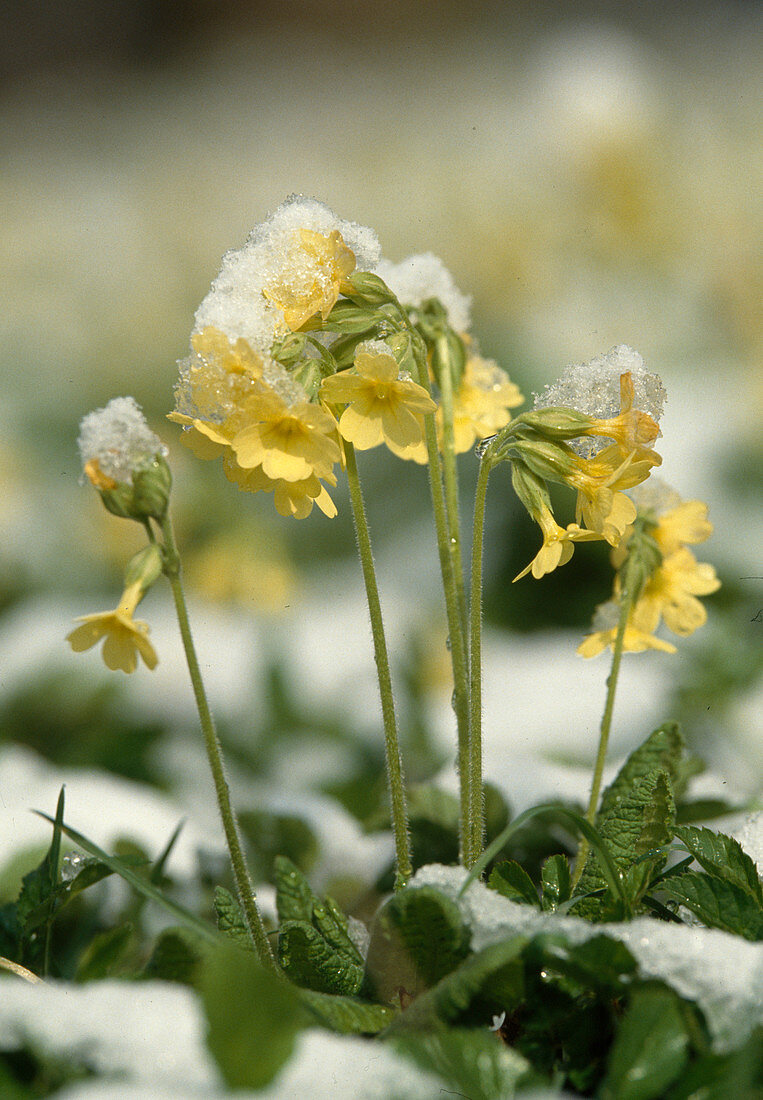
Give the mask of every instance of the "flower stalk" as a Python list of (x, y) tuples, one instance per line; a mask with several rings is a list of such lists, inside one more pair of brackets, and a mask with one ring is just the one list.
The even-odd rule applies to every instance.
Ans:
[(396, 870), (395, 889), (401, 889), (412, 875), (412, 865), (402, 760), (400, 749), (387, 647), (369, 531), (353, 444), (345, 442), (346, 469), (356, 537), (365, 586), (371, 624), (385, 735), (385, 751), (392, 825), (396, 852)]
[(229, 788), (223, 765), (221, 748), (208, 703), (192, 636), (180, 571), (180, 560), (169, 515), (165, 514), (161, 522), (164, 545), (164, 570), (171, 587), (183, 645), (205, 742), (205, 746), (210, 767), (239, 899), (250, 936), (260, 963), (274, 972), (279, 973), (267, 936), (245, 861), (238, 827), (231, 801)]

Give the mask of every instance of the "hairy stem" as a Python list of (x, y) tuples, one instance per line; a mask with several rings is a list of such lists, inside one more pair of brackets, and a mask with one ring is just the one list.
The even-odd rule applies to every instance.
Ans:
[(395, 889), (405, 885), (412, 873), (412, 866), (404, 781), (387, 648), (369, 532), (354, 449), (351, 443), (345, 442), (346, 467), (357, 542), (369, 610), (384, 724), (386, 763), (392, 825), (395, 842), (397, 867)]
[(279, 973), (267, 936), (244, 858), (238, 826), (231, 802), (229, 788), (224, 770), (221, 748), (209, 707), (192, 637), (183, 587), (180, 575), (180, 561), (170, 519), (167, 514), (161, 524), (164, 542), (165, 572), (171, 585), (181, 635), (210, 767), (239, 899), (250, 936), (260, 962), (269, 969)]

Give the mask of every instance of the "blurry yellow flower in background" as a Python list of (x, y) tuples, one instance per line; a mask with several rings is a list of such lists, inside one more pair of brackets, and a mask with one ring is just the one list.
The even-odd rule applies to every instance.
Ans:
[[(577, 653), (587, 659), (596, 656), (608, 647), (613, 651), (618, 628), (620, 605), (615, 599), (599, 606), (594, 617), (593, 630), (577, 648)], [(640, 607), (636, 605), (632, 610), (625, 628), (623, 648), (627, 652), (642, 652), (648, 649), (670, 653), (676, 653), (676, 647), (670, 643), (656, 637), (652, 632), (654, 628)]]
[(321, 388), (321, 397), (331, 405), (348, 403), (339, 420), (340, 435), (360, 450), (366, 450), (383, 443), (399, 457), (408, 458), (411, 450), (421, 446), (424, 436), (424, 416), (435, 412), (437, 406), (423, 387), (401, 373), (392, 351), (384, 341), (374, 340), (358, 344), (354, 364), (356, 374), (349, 370), (324, 379)]
[(185, 557), (184, 573), (189, 587), (211, 600), (218, 602), (234, 602), (256, 610), (275, 613), (284, 609), (295, 596), (297, 585), (296, 574), (288, 559), (287, 551), (272, 531), (242, 530), (220, 532)]
[(83, 624), (68, 634), (67, 639), (75, 652), (84, 652), (105, 638), (102, 654), (105, 663), (110, 670), (121, 670), (128, 674), (135, 671), (139, 654), (149, 669), (153, 670), (159, 662), (156, 653), (148, 639), (149, 628), (145, 622), (133, 620), (133, 614), (144, 593), (141, 583), (137, 582), (125, 588), (118, 606), (112, 611), (83, 616), (75, 620)]
[(317, 313), (325, 320), (341, 293), (348, 289), (346, 280), (356, 267), (355, 255), (346, 245), (338, 229), (326, 236), (305, 228), (299, 228), (295, 234), (295, 247), (290, 257), (290, 263), (280, 278), (263, 289), (263, 296), (281, 309), (287, 326), (293, 331), (300, 328)]
[(462, 453), (471, 449), (477, 441), (494, 434), (509, 423), (510, 415), (508, 410), (521, 405), (524, 399), (518, 387), (494, 361), (477, 356), (469, 356), (460, 383), (453, 400), (453, 424), (455, 453)]
[(708, 614), (696, 596), (712, 594), (721, 586), (713, 565), (698, 562), (687, 548), (682, 548), (665, 558), (647, 583), (638, 602), (646, 621), (651, 623), (651, 629), (656, 629), (661, 617), (672, 632), (683, 637), (688, 636), (705, 623)]

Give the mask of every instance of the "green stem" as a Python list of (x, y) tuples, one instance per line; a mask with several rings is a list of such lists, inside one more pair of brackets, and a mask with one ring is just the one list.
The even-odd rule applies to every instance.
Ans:
[(357, 542), (365, 586), (371, 624), (384, 727), (387, 774), (392, 824), (395, 841), (397, 864), (395, 889), (403, 887), (412, 874), (412, 865), (403, 772), (387, 648), (368, 526), (354, 449), (351, 443), (345, 441), (346, 468)]
[[(596, 818), (612, 722), (617, 684), (624, 647), (625, 632), (633, 601), (633, 569), (634, 557), (631, 553), (621, 574), (622, 582), (617, 632), (615, 638), (611, 668), (607, 683), (607, 692), (604, 710), (600, 727), (599, 742), (590, 795), (585, 817), (590, 825), (594, 825)], [(590, 849), (588, 840), (584, 837), (579, 846), (572, 883), (572, 889), (576, 886), (582, 874)]]
[(484, 802), (482, 776), (482, 696), (481, 692), (482, 598), (482, 571), (485, 507), (488, 479), (492, 464), (489, 458), (483, 458), (480, 465), (475, 498), (471, 568), (470, 605), (470, 654), (469, 658), (470, 678), (470, 753), (469, 769), (472, 804), (471, 814), (473, 834), (473, 851), (476, 859), (481, 853), (484, 841)]
[[(472, 808), (470, 785), (469, 690), (466, 639), (459, 603), (459, 593), (451, 550), (451, 537), (445, 501), (442, 470), (434, 414), (424, 417), (430, 484), (446, 610), (454, 684), (454, 706), (458, 735), (458, 763), (460, 790), (460, 837), (461, 859), (465, 866), (470, 867), (476, 857), (473, 847)], [(426, 354), (418, 347), (415, 354), (419, 383), (430, 393)]]
[(224, 771), (221, 748), (207, 700), (191, 632), (184, 592), (180, 576), (180, 561), (169, 515), (166, 515), (161, 524), (164, 541), (165, 569), (172, 591), (182, 639), (212, 775), (240, 903), (255, 950), (261, 963), (275, 972), (280, 973), (271, 950), (244, 858), (239, 832)]
[(445, 502), (449, 536), (448, 545), (457, 592), (460, 617), (465, 638), (467, 627), (466, 604), (460, 533), (458, 477), (453, 426), (453, 381), (447, 340), (442, 336), (438, 341), (438, 353), (440, 364), (438, 379), (442, 412), (442, 456)]

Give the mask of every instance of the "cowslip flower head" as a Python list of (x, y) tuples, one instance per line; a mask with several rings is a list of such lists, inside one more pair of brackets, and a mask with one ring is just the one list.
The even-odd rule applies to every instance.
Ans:
[(264, 221), (255, 227), (244, 246), (225, 254), (219, 274), (196, 313), (194, 330), (200, 332), (211, 325), (233, 341), (243, 337), (255, 352), (269, 353), (275, 340), (303, 325), (316, 315), (325, 318), (339, 296), (348, 287), (347, 280), (353, 270), (372, 271), (381, 256), (378, 240), (372, 229), (340, 218), (321, 202), (301, 196), (291, 196)]
[(470, 309), (472, 300), (458, 289), (450, 272), (436, 255), (429, 253), (410, 256), (396, 264), (383, 258), (375, 268), (375, 272), (393, 292), (402, 305), (415, 310), (429, 299), (437, 298), (445, 309), (449, 325), (455, 332), (466, 333), (471, 325)]
[(706, 609), (697, 597), (711, 594), (721, 586), (713, 565), (698, 562), (688, 548), (684, 547), (664, 558), (661, 564), (648, 581), (638, 601), (646, 620), (656, 629), (661, 618), (672, 632), (682, 637), (688, 637), (708, 620)]
[(399, 457), (406, 458), (422, 446), (424, 434), (424, 416), (435, 412), (437, 406), (425, 389), (401, 371), (390, 346), (382, 340), (370, 340), (357, 345), (353, 368), (326, 378), (321, 385), (321, 399), (332, 405), (347, 404), (339, 419), (339, 434), (359, 450), (365, 450), (384, 443)]
[(158, 436), (150, 430), (139, 406), (132, 397), (113, 398), (105, 407), (87, 414), (81, 422), (78, 446), (85, 476), (98, 491), (107, 509), (120, 516), (142, 520), (149, 518), (161, 519), (166, 512), (171, 484), (171, 475), (165, 459), (167, 451)]
[(111, 611), (83, 616), (75, 621), (82, 623), (66, 637), (74, 652), (84, 652), (105, 638), (102, 656), (107, 667), (112, 670), (120, 670), (129, 674), (136, 670), (139, 655), (149, 669), (153, 670), (158, 662), (158, 657), (148, 637), (149, 629), (147, 623), (133, 619), (133, 614), (144, 593), (142, 582), (138, 580), (126, 587), (117, 607)]

